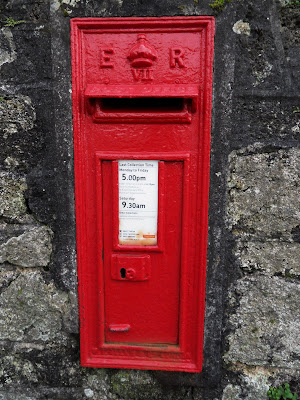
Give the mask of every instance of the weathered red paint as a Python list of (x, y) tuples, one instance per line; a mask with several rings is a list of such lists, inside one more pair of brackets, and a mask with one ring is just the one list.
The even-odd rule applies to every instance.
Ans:
[[(211, 98), (214, 22), (213, 17), (169, 18), (89, 18), (72, 20), (72, 60), (76, 206), (78, 270), (81, 331), (81, 361), (83, 366), (100, 367), (154, 369), (200, 372), (202, 368), (207, 232)], [(118, 198), (118, 160), (159, 160), (158, 197), (158, 225), (157, 242), (149, 235), (149, 245), (120, 244), (118, 236), (119, 225)]]

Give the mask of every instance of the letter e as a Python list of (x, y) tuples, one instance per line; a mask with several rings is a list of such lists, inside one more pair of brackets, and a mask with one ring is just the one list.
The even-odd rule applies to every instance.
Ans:
[(109, 48), (105, 49), (100, 49), (100, 68), (113, 68), (114, 66), (112, 62), (111, 57), (114, 53), (114, 51), (112, 48)]

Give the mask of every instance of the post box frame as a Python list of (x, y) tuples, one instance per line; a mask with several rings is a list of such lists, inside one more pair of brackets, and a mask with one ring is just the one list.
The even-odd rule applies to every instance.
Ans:
[[(72, 62), (74, 134), (76, 216), (77, 232), (77, 246), (78, 278), (81, 348), (81, 362), (83, 366), (100, 367), (152, 369), (201, 372), (203, 362), (203, 343), (205, 296), (206, 251), (207, 243), (210, 137), (210, 113), (212, 90), (212, 74), (214, 19), (210, 17), (165, 17), (161, 18), (91, 18), (75, 19), (71, 20), (72, 32)], [(192, 91), (188, 96), (193, 102), (192, 110), (200, 109), (199, 128), (198, 168), (197, 209), (194, 218), (198, 233), (197, 242), (197, 251), (193, 250), (193, 263), (197, 268), (189, 269), (186, 254), (190, 252), (189, 225), (183, 225), (181, 263), (180, 296), (179, 341), (178, 345), (155, 346), (104, 343), (103, 335), (104, 319), (103, 244), (102, 198), (103, 192), (101, 177), (101, 160), (142, 160), (179, 161), (184, 163), (184, 181), (183, 220), (191, 220), (191, 211), (188, 199), (189, 191), (190, 153), (164, 152), (144, 152), (138, 154), (134, 152), (96, 151), (94, 159), (95, 179), (93, 188), (88, 188), (97, 198), (98, 209), (96, 217), (97, 221), (95, 234), (96, 245), (99, 250), (97, 261), (97, 269), (90, 267), (87, 225), (92, 217), (87, 217), (89, 210), (88, 200), (85, 194), (87, 187), (84, 181), (87, 171), (84, 130), (83, 125), (88, 112), (96, 123), (104, 123), (114, 118), (118, 122), (132, 122), (132, 118), (138, 123), (136, 116), (125, 117), (121, 115), (103, 115), (92, 100), (103, 96), (111, 90), (116, 92), (117, 88), (108, 88), (85, 85), (83, 74), (84, 66), (82, 62), (82, 36), (91, 32), (119, 32), (132, 28), (136, 31), (182, 32), (186, 31), (203, 32), (203, 43), (205, 43), (205, 54), (201, 59), (205, 72), (199, 94)], [(189, 116), (185, 112), (181, 115), (171, 116), (170, 121), (174, 123), (177, 117), (178, 123), (189, 123)], [(164, 239), (160, 237), (158, 245), (153, 247), (152, 251), (162, 251)], [(159, 204), (159, 231), (163, 220), (161, 210), (163, 205), (160, 197)], [(135, 246), (127, 246), (126, 251), (141, 251)], [(154, 123), (150, 114), (143, 122)], [(194, 279), (192, 285), (187, 285), (187, 276), (191, 282), (191, 273)], [(160, 176), (159, 187), (163, 187), (163, 176)], [(164, 88), (166, 94), (172, 92), (173, 86), (168, 89)], [(155, 117), (161, 119), (160, 114)], [(90, 277), (96, 272), (96, 276)]]

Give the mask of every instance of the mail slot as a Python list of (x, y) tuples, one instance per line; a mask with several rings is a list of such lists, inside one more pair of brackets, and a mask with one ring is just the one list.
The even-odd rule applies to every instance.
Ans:
[(72, 63), (76, 214), (78, 275), (81, 344), (81, 362), (83, 366), (100, 367), (151, 369), (200, 372), (202, 368), (204, 323), (210, 141), (210, 124), (214, 22), (212, 17), (160, 18), (85, 18), (72, 20)]

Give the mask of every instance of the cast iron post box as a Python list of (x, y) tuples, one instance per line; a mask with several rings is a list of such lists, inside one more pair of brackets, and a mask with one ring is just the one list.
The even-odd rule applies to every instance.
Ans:
[(200, 372), (202, 367), (207, 230), (211, 100), (214, 21), (212, 17), (160, 18), (88, 18), (72, 20), (72, 62), (77, 242), (82, 365), (92, 367), (135, 368)]

